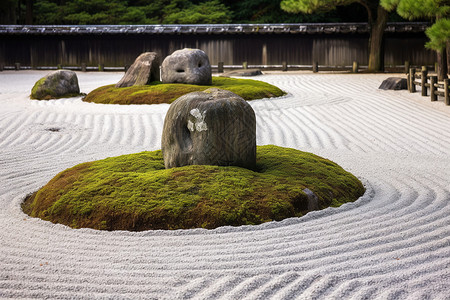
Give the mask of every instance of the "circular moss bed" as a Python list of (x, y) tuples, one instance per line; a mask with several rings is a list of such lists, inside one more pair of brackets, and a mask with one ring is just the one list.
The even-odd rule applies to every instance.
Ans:
[(207, 86), (184, 84), (164, 84), (158, 81), (145, 86), (134, 86), (122, 88), (116, 88), (115, 85), (109, 85), (98, 88), (90, 92), (82, 101), (107, 104), (148, 104), (171, 103), (179, 97), (188, 93), (198, 91), (203, 91), (209, 88), (214, 87), (231, 91), (239, 95), (246, 100), (251, 100), (282, 96), (287, 94), (277, 87), (262, 81), (247, 79), (241, 79), (221, 77), (212, 77), (212, 85)]
[(258, 224), (269, 221), (301, 216), (308, 212), (308, 198), (304, 191), (307, 187), (318, 197), (318, 210), (331, 206), (336, 207), (344, 203), (357, 200), (366, 190), (358, 179), (333, 162), (310, 153), (270, 145), (257, 147), (257, 170), (250, 170), (238, 167), (225, 167), (201, 165), (195, 165), (169, 169), (165, 169), (161, 151), (147, 152), (120, 156), (92, 162), (83, 163), (59, 173), (46, 185), (25, 200), (23, 210), (31, 216), (77, 228), (85, 227), (103, 230), (126, 230), (135, 231), (152, 229), (213, 228), (228, 225), (236, 226)]

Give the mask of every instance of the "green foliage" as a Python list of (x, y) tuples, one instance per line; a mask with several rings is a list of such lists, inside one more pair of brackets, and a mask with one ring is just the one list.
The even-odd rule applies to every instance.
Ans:
[(288, 14), (280, 8), (280, 4), (279, 1), (265, 0), (248, 0), (244, 1), (223, 1), (229, 6), (233, 13), (233, 22), (236, 23), (299, 23), (322, 22), (338, 22), (340, 19), (337, 10), (326, 14), (318, 13), (313, 15), (301, 14)]
[(390, 11), (396, 9), (399, 15), (410, 20), (422, 18), (436, 18), (436, 23), (431, 27), (427, 29), (426, 33), (430, 40), (425, 46), (434, 50), (441, 51), (445, 48), (450, 36), (449, 28), (450, 24), (448, 17), (450, 13), (450, 2), (447, 0), (381, 0), (381, 5), (386, 9)]
[(343, 6), (348, 5), (355, 2), (360, 2), (356, 0), (283, 0), (280, 4), (281, 8), (286, 11), (292, 13), (307, 13), (309, 14), (319, 12), (324, 12), (336, 9), (337, 6)]
[(449, 13), (450, 6), (448, 1), (436, 0), (400, 0), (397, 8), (397, 12), (402, 16), (406, 18), (411, 20), (425, 17), (432, 18), (439, 17), (443, 17)]
[(191, 5), (185, 9), (173, 12), (169, 14), (164, 18), (163, 22), (167, 24), (205, 24), (226, 23), (230, 23), (232, 14), (225, 5), (224, 5), (218, 0), (214, 0), (200, 3), (196, 5)]
[(342, 204), (359, 198), (364, 192), (364, 188), (357, 178), (334, 163), (318, 156), (292, 149), (273, 146), (260, 146), (257, 150), (257, 171), (236, 167), (227, 167), (195, 165), (165, 170), (161, 151), (147, 152), (127, 155), (81, 164), (60, 173), (24, 203), (24, 211), (32, 216), (78, 228), (83, 227), (112, 230), (144, 230), (151, 229), (212, 228), (227, 225), (233, 226), (259, 224), (265, 222), (303, 215), (308, 211), (308, 201), (303, 189), (307, 188), (313, 191), (319, 198), (319, 209)]
[(388, 11), (392, 11), (396, 9), (398, 14), (403, 17), (407, 19), (412, 20), (422, 18), (439, 18), (448, 16), (450, 13), (450, 5), (449, 1), (445, 0), (380, 0), (380, 4)]
[(153, 82), (149, 85), (125, 87), (126, 88), (117, 88), (113, 85), (104, 86), (96, 89), (89, 93), (82, 101), (109, 104), (148, 104), (171, 103), (179, 97), (185, 94), (196, 91), (202, 91), (212, 87), (216, 87), (222, 89), (231, 91), (241, 96), (246, 100), (250, 100), (273, 97), (285, 96), (285, 92), (274, 86), (265, 82), (248, 79), (241, 79), (221, 77), (213, 77), (212, 86), (207, 86), (183, 84), (163, 84), (160, 82)]
[(227, 23), (231, 22), (232, 12), (222, 3), (218, 0), (200, 2), (184, 0), (157, 0), (153, 1), (145, 0), (141, 1), (123, 0), (76, 0), (63, 2), (52, 0), (39, 0), (34, 3), (35, 24), (77, 24), (81, 25), (92, 24), (155, 24), (159, 23), (170, 24), (185, 24), (190, 23), (194, 24), (205, 23)]
[(443, 51), (446, 47), (447, 43), (449, 42), (450, 36), (450, 19), (440, 19), (432, 26), (426, 30), (426, 34), (430, 40), (426, 45), (426, 47), (435, 50), (439, 51)]

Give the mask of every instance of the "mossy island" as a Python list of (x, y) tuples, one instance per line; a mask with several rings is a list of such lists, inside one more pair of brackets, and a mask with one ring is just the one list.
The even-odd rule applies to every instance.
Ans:
[(146, 85), (137, 85), (118, 88), (114, 84), (100, 87), (92, 91), (83, 98), (83, 101), (95, 103), (112, 104), (150, 104), (171, 103), (181, 96), (192, 92), (201, 91), (211, 88), (218, 88), (230, 91), (240, 96), (247, 101), (265, 98), (278, 97), (285, 95), (286, 93), (277, 87), (265, 82), (249, 79), (243, 79), (212, 76), (212, 85), (200, 85), (176, 83), (163, 83), (159, 81), (154, 81)]
[(145, 152), (114, 157), (92, 162), (83, 163), (66, 170), (57, 175), (38, 191), (28, 197), (22, 206), (25, 213), (51, 222), (64, 224), (73, 228), (90, 228), (102, 230), (121, 230), (138, 231), (154, 229), (180, 229), (203, 228), (211, 229), (224, 226), (254, 225), (272, 221), (277, 221), (292, 217), (299, 217), (308, 212), (306, 189), (311, 190), (317, 197), (319, 210), (330, 206), (337, 207), (345, 203), (357, 200), (366, 191), (358, 179), (333, 162), (313, 154), (293, 149), (270, 145), (257, 147), (257, 162), (255, 170), (229, 166), (194, 165), (165, 169), (161, 151)]

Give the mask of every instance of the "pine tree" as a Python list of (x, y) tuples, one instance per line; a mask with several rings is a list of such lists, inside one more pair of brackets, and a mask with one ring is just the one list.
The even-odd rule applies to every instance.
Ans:
[(411, 20), (421, 18), (432, 18), (435, 22), (431, 27), (427, 29), (426, 33), (430, 40), (425, 46), (437, 52), (438, 79), (442, 80), (448, 77), (450, 59), (449, 55), (450, 49), (450, 19), (448, 18), (450, 14), (450, 0), (381, 0), (381, 5), (389, 11), (396, 9), (398, 14), (403, 17)]
[(368, 70), (372, 72), (381, 71), (384, 69), (382, 58), (383, 58), (383, 36), (387, 21), (388, 16), (388, 12), (380, 5), (378, 0), (299, 0), (283, 0), (281, 3), (281, 8), (287, 12), (296, 13), (312, 13), (323, 12), (333, 10), (338, 6), (347, 5), (354, 3), (358, 3), (364, 6), (366, 9), (368, 17), (368, 23), (370, 27), (369, 50), (369, 63)]

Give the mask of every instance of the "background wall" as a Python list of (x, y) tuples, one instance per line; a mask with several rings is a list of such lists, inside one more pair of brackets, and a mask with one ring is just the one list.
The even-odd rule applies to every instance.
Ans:
[[(0, 65), (11, 66), (18, 62), (23, 66), (37, 67), (42, 66), (80, 66), (82, 62), (92, 67), (102, 63), (106, 67), (121, 67), (131, 64), (140, 53), (147, 51), (157, 52), (164, 57), (176, 50), (186, 47), (203, 49), (208, 55), (213, 66), (222, 61), (226, 65), (239, 65), (246, 61), (251, 65), (280, 65), (284, 61), (291, 65), (311, 65), (314, 60), (320, 65), (333, 66), (349, 66), (356, 60), (363, 66), (368, 64), (368, 33), (336, 33), (302, 34), (282, 33), (201, 34), (123, 34), (119, 33), (112, 34), (10, 34), (0, 33)], [(416, 65), (432, 65), (435, 61), (435, 53), (424, 48), (427, 38), (423, 32), (412, 33), (385, 33), (384, 53), (385, 66), (396, 65), (403, 65), (406, 60)]]

